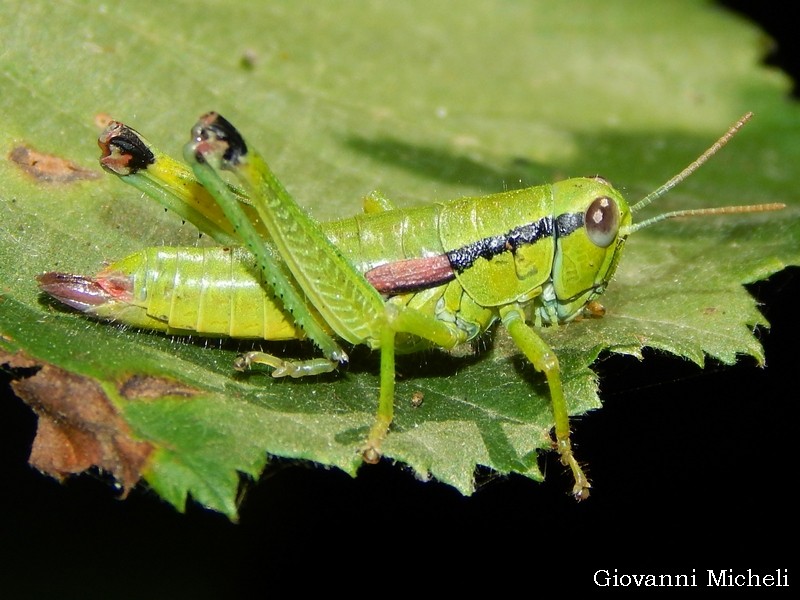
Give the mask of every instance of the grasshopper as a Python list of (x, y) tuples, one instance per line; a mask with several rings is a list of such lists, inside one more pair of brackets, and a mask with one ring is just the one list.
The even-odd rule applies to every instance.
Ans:
[[(375, 192), (365, 200), (365, 214), (328, 223), (317, 223), (295, 202), (262, 158), (227, 120), (214, 112), (204, 115), (194, 127), (183, 155), (192, 169), (159, 152), (134, 129), (113, 121), (99, 138), (102, 166), (155, 198), (221, 244), (210, 248), (147, 248), (110, 265), (93, 277), (51, 272), (37, 277), (42, 290), (61, 302), (97, 318), (170, 333), (272, 340), (309, 339), (319, 348), (322, 357), (297, 361), (254, 350), (237, 358), (235, 369), (267, 364), (273, 377), (303, 377), (331, 371), (349, 361), (343, 346), (363, 344), (380, 351), (380, 391), (376, 418), (360, 451), (366, 462), (377, 463), (393, 417), (396, 352), (407, 353), (431, 347), (450, 348), (471, 341), (499, 320), (523, 354), (547, 380), (554, 418), (555, 448), (575, 479), (571, 493), (579, 500), (588, 497), (591, 485), (572, 451), (568, 410), (562, 389), (558, 356), (537, 333), (538, 328), (566, 323), (582, 316), (603, 314), (598, 300), (615, 272), (627, 237), (637, 230), (674, 217), (778, 210), (781, 204), (675, 211), (634, 224), (631, 216), (689, 176), (731, 139), (751, 116), (749, 112), (688, 167), (631, 207), (614, 187), (600, 177), (575, 178), (546, 185), (400, 210)], [(241, 187), (228, 184), (224, 174), (230, 173)]]

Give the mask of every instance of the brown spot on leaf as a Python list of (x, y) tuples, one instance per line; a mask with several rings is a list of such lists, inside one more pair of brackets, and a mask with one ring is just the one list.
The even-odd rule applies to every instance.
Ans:
[(94, 123), (98, 129), (102, 130), (106, 128), (113, 121), (113, 117), (109, 113), (103, 112), (99, 112), (94, 115)]
[(149, 443), (135, 440), (128, 426), (98, 384), (89, 378), (76, 375), (50, 365), (45, 364), (35, 375), (12, 383), (12, 388), (38, 415), (38, 426), (29, 461), (32, 466), (58, 479), (96, 466), (111, 473), (120, 483), (126, 494), (141, 478), (141, 471), (153, 448)]
[(120, 392), (123, 397), (128, 400), (147, 400), (159, 398), (166, 396), (190, 397), (195, 395), (199, 392), (193, 388), (183, 385), (175, 381), (167, 379), (141, 375), (135, 375), (128, 378), (120, 387)]
[(249, 48), (250, 49), (245, 49), (240, 58), (239, 64), (243, 69), (247, 71), (251, 71), (255, 69), (259, 62), (259, 57), (258, 53), (255, 49)]
[(22, 170), (41, 182), (54, 183), (70, 183), (75, 181), (96, 179), (100, 177), (99, 173), (79, 166), (71, 161), (58, 156), (42, 153), (22, 145), (12, 149), (8, 156), (9, 160), (15, 164)]

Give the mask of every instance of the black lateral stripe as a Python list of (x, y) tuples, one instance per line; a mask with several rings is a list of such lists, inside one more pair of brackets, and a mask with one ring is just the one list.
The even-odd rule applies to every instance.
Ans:
[(554, 221), (556, 237), (565, 237), (583, 226), (584, 218), (583, 213), (565, 213), (555, 218), (547, 216), (528, 224), (517, 227), (504, 234), (484, 238), (446, 253), (452, 267), (456, 272), (460, 273), (471, 267), (478, 258), (490, 259), (504, 252), (514, 252), (518, 247), (535, 243), (540, 240), (554, 235)]
[(556, 217), (556, 237), (561, 238), (569, 235), (584, 226), (584, 213), (565, 213)]

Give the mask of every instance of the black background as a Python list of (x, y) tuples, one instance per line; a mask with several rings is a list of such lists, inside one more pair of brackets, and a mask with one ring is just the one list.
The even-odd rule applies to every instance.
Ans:
[[(0, 565), (0, 594), (13, 591), (11, 597), (224, 597), (251, 590), (267, 594), (287, 579), (297, 593), (320, 585), (358, 596), (412, 589), (423, 593), (436, 587), (502, 590), (510, 584), (527, 594), (564, 593), (592, 588), (592, 574), (598, 569), (653, 573), (697, 571), (700, 586), (706, 569), (736, 568), (773, 569), (790, 567), (784, 544), (795, 541), (796, 450), (791, 445), (797, 395), (790, 371), (797, 366), (798, 325), (792, 309), (800, 292), (800, 269), (791, 269), (751, 287), (773, 329), (757, 331), (766, 351), (768, 369), (759, 369), (747, 358), (733, 368), (710, 363), (704, 371), (674, 358), (647, 351), (645, 361), (605, 355), (597, 364), (605, 407), (572, 423), (579, 457), (589, 463), (594, 487), (592, 499), (577, 506), (565, 493), (571, 483), (554, 456), (545, 457), (548, 478), (544, 484), (482, 472), (480, 491), (468, 499), (439, 483), (418, 483), (408, 471), (385, 464), (363, 469), (357, 479), (305, 463), (278, 461), (248, 493), (238, 525), (194, 505), (182, 516), (144, 488), (135, 490), (126, 501), (118, 501), (109, 482), (96, 473), (73, 478), (63, 485), (37, 473), (25, 464), (35, 429), (35, 417), (8, 389), (9, 373), (0, 372), (0, 546), (6, 557)], [(772, 2), (725, 2), (760, 22), (780, 45), (765, 61), (786, 70), (797, 81), (798, 55), (789, 17)]]

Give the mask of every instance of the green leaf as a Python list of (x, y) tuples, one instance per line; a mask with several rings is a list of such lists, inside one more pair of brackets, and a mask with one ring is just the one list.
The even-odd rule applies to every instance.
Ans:
[[(375, 188), (402, 206), (549, 182), (572, 176), (600, 173), (636, 200), (685, 166), (747, 109), (757, 116), (722, 154), (646, 212), (650, 216), (669, 209), (781, 201), (791, 206), (780, 213), (673, 221), (634, 234), (604, 301), (608, 315), (543, 332), (559, 355), (572, 414), (600, 407), (592, 364), (602, 350), (638, 355), (643, 345), (659, 348), (702, 364), (706, 355), (730, 364), (743, 354), (764, 360), (752, 327), (766, 324), (743, 286), (800, 261), (798, 203), (792, 190), (800, 155), (798, 109), (785, 101), (790, 83), (780, 74), (760, 66), (763, 35), (750, 25), (704, 2), (637, 3), (543, 2), (468, 1), (457, 10), (431, 2), (270, 3), (249, 1), (115, 4), (10, 2), (0, 7), (0, 143), (0, 349), (97, 381), (136, 437), (154, 448), (141, 474), (162, 497), (182, 509), (187, 497), (234, 517), (239, 473), (257, 477), (269, 454), (307, 459), (355, 473), (360, 463), (356, 451), (371, 423), (377, 405), (377, 356), (357, 349), (348, 371), (308, 381), (276, 381), (261, 373), (235, 374), (230, 365), (243, 344), (177, 339), (95, 323), (42, 301), (34, 276), (50, 270), (92, 274), (108, 261), (149, 245), (201, 245), (195, 230), (98, 169), (95, 139), (106, 114), (129, 124), (176, 157), (198, 115), (212, 109), (222, 112), (254, 142), (292, 193), (320, 220), (360, 212), (360, 198)], [(384, 449), (387, 456), (469, 494), (477, 464), (540, 479), (536, 450), (549, 447), (552, 422), (546, 385), (503, 334), (482, 340), (480, 351), (451, 356), (436, 351), (401, 359), (396, 420)], [(304, 347), (276, 345), (271, 350), (296, 355)], [(415, 409), (410, 399), (423, 392), (424, 403)]]

